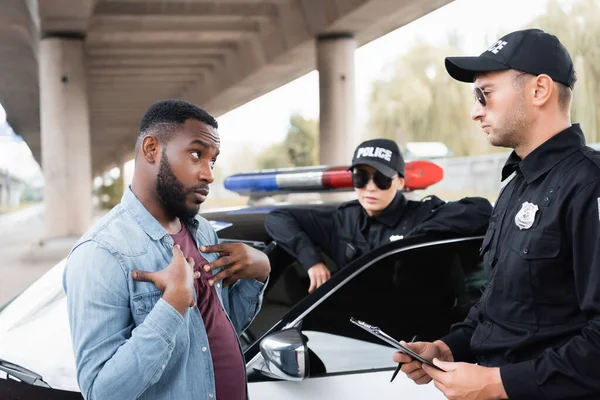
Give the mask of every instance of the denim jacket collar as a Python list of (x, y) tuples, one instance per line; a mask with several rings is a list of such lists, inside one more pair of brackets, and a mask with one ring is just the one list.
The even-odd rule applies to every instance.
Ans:
[(162, 225), (158, 221), (144, 206), (133, 192), (129, 186), (125, 191), (122, 197), (121, 203), (127, 211), (137, 222), (144, 231), (154, 240), (159, 240), (168, 234)]

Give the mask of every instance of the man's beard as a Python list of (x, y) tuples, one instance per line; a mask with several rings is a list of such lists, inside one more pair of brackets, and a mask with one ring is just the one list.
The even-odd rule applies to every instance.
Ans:
[(208, 184), (194, 186), (190, 188), (186, 188), (177, 178), (174, 174), (167, 159), (166, 151), (163, 150), (156, 182), (156, 191), (161, 202), (166, 212), (172, 217), (176, 217), (185, 221), (195, 217), (199, 210), (199, 205), (191, 207), (186, 206), (186, 199), (188, 195), (193, 193), (197, 190), (202, 189), (208, 189)]

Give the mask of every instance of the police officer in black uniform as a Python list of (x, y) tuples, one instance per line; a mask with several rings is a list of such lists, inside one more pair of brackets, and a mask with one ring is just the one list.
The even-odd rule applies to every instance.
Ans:
[(395, 362), (406, 362), (401, 369), (420, 385), (434, 379), (436, 385), (448, 398), (491, 399), (600, 399), (600, 153), (586, 146), (583, 133), (578, 124), (571, 124), (570, 108), (576, 76), (570, 54), (555, 36), (536, 29), (510, 32), (478, 57), (448, 57), (446, 67), (450, 75), (459, 81), (474, 82), (475, 105), (471, 118), (480, 122), (491, 145), (514, 148), (502, 171), (502, 179), (507, 182), (496, 203), (483, 244), (484, 262), (491, 271), (490, 281), (478, 303), (472, 307), (465, 321), (455, 326), (450, 334), (435, 342), (408, 344), (428, 359), (438, 358), (437, 364), (447, 372), (441, 372), (415, 361), (400, 353), (394, 355)]
[(362, 143), (355, 149), (351, 166), (352, 180), (358, 200), (348, 202), (331, 211), (316, 210), (308, 208), (284, 208), (275, 210), (268, 214), (265, 221), (266, 229), (272, 238), (307, 269), (311, 281), (309, 293), (330, 279), (330, 272), (324, 264), (317, 247), (318, 246), (341, 268), (353, 260), (379, 246), (412, 235), (430, 233), (464, 235), (483, 234), (486, 230), (492, 207), (488, 200), (481, 198), (466, 198), (456, 202), (445, 202), (435, 196), (429, 196), (420, 201), (408, 201), (403, 194), (405, 163), (396, 142), (386, 139), (374, 139)]

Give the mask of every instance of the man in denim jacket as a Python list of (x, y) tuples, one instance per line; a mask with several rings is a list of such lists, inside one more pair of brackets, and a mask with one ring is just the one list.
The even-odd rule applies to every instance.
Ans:
[(268, 258), (261, 252), (242, 244), (218, 244), (217, 235), (208, 222), (197, 214), (213, 180), (212, 170), (219, 152), (219, 138), (215, 119), (196, 105), (177, 100), (165, 100), (151, 106), (141, 120), (137, 143), (135, 172), (131, 187), (124, 193), (122, 201), (82, 237), (69, 255), (63, 282), (68, 300), (68, 309), (79, 387), (87, 400), (112, 399), (247, 399), (247, 389), (244, 359), (237, 337), (250, 323), (259, 310), (270, 270)]

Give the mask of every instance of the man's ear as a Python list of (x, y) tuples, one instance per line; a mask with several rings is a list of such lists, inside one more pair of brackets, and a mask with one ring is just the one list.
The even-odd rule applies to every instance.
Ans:
[(534, 105), (538, 106), (542, 106), (548, 102), (551, 98), (554, 92), (555, 86), (551, 78), (547, 74), (543, 74), (536, 77), (533, 88), (530, 90), (533, 90), (533, 95), (532, 99)]
[(155, 137), (149, 136), (145, 136), (142, 141), (141, 150), (142, 155), (147, 162), (152, 164), (158, 161), (160, 152), (161, 145), (159, 141)]

